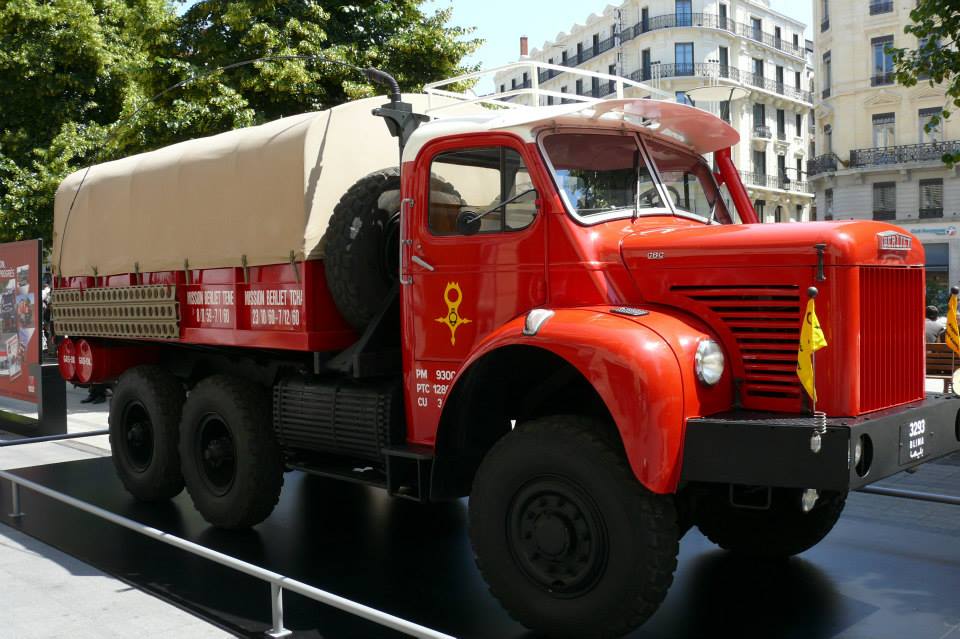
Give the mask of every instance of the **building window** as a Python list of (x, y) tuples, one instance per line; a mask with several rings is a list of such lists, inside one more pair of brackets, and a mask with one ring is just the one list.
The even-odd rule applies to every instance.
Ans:
[(829, 188), (824, 191), (824, 198), (825, 220), (833, 220), (833, 204), (834, 206), (833, 189)]
[(824, 151), (826, 155), (832, 153), (832, 127), (829, 123), (823, 126), (824, 144)]
[(869, 9), (870, 15), (874, 15), (893, 12), (893, 0), (870, 0)]
[[(942, 107), (934, 107), (930, 108), (920, 109), (918, 113), (919, 131), (918, 139), (920, 144), (925, 143), (938, 142), (943, 140), (942, 115)], [(926, 131), (926, 124), (931, 123), (930, 131)], [(936, 123), (930, 122), (935, 116), (937, 119)]]
[(797, 204), (795, 208), (795, 216), (793, 220), (798, 222), (802, 221), (803, 217), (803, 205)]
[(925, 179), (919, 180), (919, 218), (939, 218), (943, 216), (943, 181), (941, 177), (934, 179)]
[(760, 18), (756, 18), (752, 17), (751, 19), (752, 35), (752, 39), (758, 41), (762, 41), (762, 21)]
[(891, 112), (887, 113), (874, 114), (872, 117), (873, 125), (873, 146), (876, 148), (883, 148), (895, 145), (895, 114)]
[(792, 41), (794, 50), (798, 50), (800, 48), (799, 45), (799, 35), (795, 33), (794, 33), (792, 37)]
[(594, 56), (599, 55), (599, 34), (593, 34), (592, 39), (592, 47), (590, 53)]
[(584, 60), (583, 51), (583, 43), (578, 42), (576, 46), (577, 51), (576, 64), (580, 64)]
[(795, 87), (798, 91), (802, 91), (801, 82), (801, 72), (797, 71), (794, 72), (794, 77), (795, 81), (794, 83)]
[(755, 211), (759, 222), (764, 222), (764, 216), (765, 200), (759, 199), (754, 201), (754, 205)]
[(695, 105), (694, 101), (687, 95), (685, 91), (676, 91), (675, 94), (676, 102), (680, 104), (684, 104), (692, 106), (696, 106)]
[(548, 106), (552, 106), (554, 103), (554, 98), (551, 94), (551, 96), (547, 96), (547, 104)]
[(785, 140), (786, 136), (785, 111), (782, 109), (777, 109), (776, 113), (777, 131), (777, 138), (780, 140)]
[(675, 43), (675, 76), (694, 75), (694, 66), (693, 62), (694, 54), (694, 47), (693, 43)]
[(821, 32), (825, 31), (829, 29), (829, 0), (821, 0)]
[(511, 81), (511, 90), (515, 90), (516, 88), (516, 78), (512, 78)]
[(892, 220), (896, 218), (896, 182), (879, 182), (873, 184), (873, 218), (876, 220)]
[(718, 48), (720, 69), (719, 70), (720, 77), (726, 78), (730, 78), (729, 61), (729, 51), (727, 47), (722, 46)]
[(769, 131), (766, 125), (765, 118), (765, 105), (761, 103), (755, 103), (753, 106), (753, 115), (754, 135), (757, 137), (763, 137), (770, 138)]
[(583, 80), (578, 78), (575, 82), (575, 91), (577, 95), (583, 95)]
[(641, 10), (641, 31), (646, 33), (649, 29), (649, 8), (644, 6)]
[(726, 30), (728, 29), (728, 8), (726, 4), (721, 3), (719, 6), (719, 28)]
[(823, 67), (822, 76), (823, 76), (822, 83), (822, 98), (829, 98), (831, 94), (832, 79), (831, 66), (831, 52), (829, 51), (824, 53), (822, 59), (822, 69)]
[(778, 174), (777, 175), (778, 182), (776, 187), (783, 189), (788, 188), (790, 181), (786, 173), (786, 159), (784, 155), (777, 155)]
[(692, 25), (692, 4), (691, 0), (675, 0), (676, 25), (680, 27)]
[(505, 84), (501, 84), (500, 87), (500, 92), (503, 93), (506, 91), (505, 86)]
[[(753, 171), (755, 179), (763, 181), (763, 187), (765, 184), (766, 168), (766, 152), (762, 151), (754, 150), (752, 155), (753, 165)], [(754, 184), (759, 184), (761, 183), (755, 180)]]
[[(568, 90), (567, 86), (563, 86), (560, 88), (560, 92), (564, 94), (568, 92)], [(561, 104), (566, 104), (570, 101), (569, 100), (565, 98), (561, 98)]]
[(728, 100), (726, 101), (721, 101), (719, 105), (719, 111), (721, 119), (728, 123), (731, 123), (730, 108), (730, 101)]
[(893, 61), (892, 54), (887, 52), (887, 47), (893, 45), (893, 35), (875, 38), (871, 39), (873, 68), (871, 82), (871, 86), (877, 86), (893, 84), (894, 82)]
[(784, 90), (784, 71), (783, 66), (777, 65), (775, 69), (776, 89), (777, 93), (783, 94)]
[(796, 137), (802, 137), (802, 113), (795, 113), (795, 127)]
[(795, 168), (796, 172), (796, 181), (803, 181), (802, 160), (801, 158), (796, 158), (796, 164)]
[(568, 59), (568, 55), (567, 51), (562, 51), (561, 58), (561, 65), (567, 66)]
[(753, 59), (753, 74), (759, 78), (764, 78), (764, 59)]
[(600, 79), (594, 76), (591, 80), (591, 87), (590, 96), (596, 98), (600, 97)]
[(652, 78), (651, 69), (651, 51), (649, 48), (641, 50), (641, 59), (642, 81), (647, 81)]
[(782, 222), (782, 212), (783, 210), (781, 205), (777, 205), (774, 212), (774, 222), (778, 223)]

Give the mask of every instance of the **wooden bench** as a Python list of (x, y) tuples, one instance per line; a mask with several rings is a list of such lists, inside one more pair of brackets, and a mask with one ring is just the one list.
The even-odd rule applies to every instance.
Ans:
[(944, 343), (926, 343), (926, 378), (943, 379), (943, 392), (946, 393), (952, 392), (952, 378), (954, 370), (960, 366), (960, 356), (958, 356)]

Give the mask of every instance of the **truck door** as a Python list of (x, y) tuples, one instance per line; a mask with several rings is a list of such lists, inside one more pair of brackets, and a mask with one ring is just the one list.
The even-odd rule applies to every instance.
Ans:
[[(537, 189), (544, 189), (531, 178), (529, 149), (510, 135), (482, 135), (466, 145), (463, 139), (436, 142), (422, 149), (414, 165), (413, 203), (407, 203), (402, 232), (401, 260), (405, 373), (409, 442), (432, 444), (444, 399), (461, 364), (482, 338), (509, 320), (546, 302), (544, 219), (538, 213)], [(489, 211), (468, 230), (458, 230), (458, 217), (472, 211), (476, 216)], [(496, 205), (514, 197), (513, 203)]]

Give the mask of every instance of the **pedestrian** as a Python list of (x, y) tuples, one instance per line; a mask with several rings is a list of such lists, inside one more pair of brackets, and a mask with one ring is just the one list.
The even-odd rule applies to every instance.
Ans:
[(931, 343), (943, 341), (945, 330), (943, 326), (937, 321), (939, 317), (939, 310), (935, 305), (926, 306), (925, 335), (926, 342)]
[(81, 401), (81, 403), (101, 404), (106, 401), (108, 385), (106, 384), (91, 384), (88, 390), (88, 396)]

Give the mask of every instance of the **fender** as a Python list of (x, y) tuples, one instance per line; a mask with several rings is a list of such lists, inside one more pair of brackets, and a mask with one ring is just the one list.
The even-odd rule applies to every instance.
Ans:
[(637, 479), (652, 492), (663, 494), (675, 492), (679, 481), (686, 419), (725, 410), (731, 407), (732, 385), (728, 366), (720, 382), (711, 388), (695, 379), (694, 354), (700, 339), (713, 337), (697, 320), (668, 311), (652, 311), (640, 318), (612, 313), (610, 307), (556, 309), (555, 315), (545, 322), (535, 336), (523, 336), (524, 316), (515, 318), (487, 336), (466, 361), (454, 383), (454, 387), (477, 360), (500, 348), (513, 345), (535, 346), (551, 352), (568, 362), (593, 386), (607, 407), (621, 436), (628, 460)]

